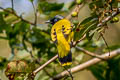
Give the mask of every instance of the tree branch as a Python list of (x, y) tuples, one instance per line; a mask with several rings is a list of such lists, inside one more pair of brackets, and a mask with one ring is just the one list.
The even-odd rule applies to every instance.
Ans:
[(34, 14), (35, 18), (34, 23), (36, 27), (37, 24), (37, 9), (36, 11), (35, 6), (33, 2), (34, 1), (31, 2), (34, 10)]
[(15, 12), (5, 9), (1, 7), (0, 8), (1, 9), (4, 11), (14, 15), (15, 16), (23, 21), (32, 25), (36, 25), (35, 24), (24, 19), (20, 16), (18, 16)]
[(93, 53), (83, 48), (81, 48), (77, 46), (75, 48), (83, 52), (88, 55), (93, 56), (91, 57), (96, 57), (100, 59), (107, 60), (104, 58), (100, 56), (102, 55), (98, 55), (95, 53)]
[(44, 64), (38, 68), (34, 71), (33, 72), (32, 74), (35, 75), (45, 67), (52, 62), (58, 58), (58, 55), (55, 56), (49, 60)]
[(15, 1), (11, 0), (12, 8), (13, 13), (14, 11), (14, 2)]
[[(40, 71), (49, 64), (58, 58), (58, 55), (55, 56), (46, 62), (46, 63), (41, 66), (34, 71), (34, 70), (32, 74), (35, 76)], [(98, 27), (103, 26), (107, 22), (112, 19), (113, 16), (113, 17), (117, 15), (120, 13), (120, 8), (117, 9), (118, 10), (112, 13), (112, 15), (105, 18), (105, 20), (102, 20), (102, 22), (97, 25)], [(76, 5), (76, 7), (74, 9), (68, 16), (65, 18), (70, 19), (71, 18), (71, 14), (73, 11), (80, 10), (80, 9), (83, 5)], [(107, 58), (102, 57), (95, 54), (94, 53), (90, 54), (90, 52), (87, 52), (87, 54), (91, 55), (91, 56), (94, 56), (96, 57), (99, 58), (100, 61), (101, 59), (106, 59)], [(81, 41), (86, 37), (86, 35), (83, 36), (80, 40), (77, 41), (75, 44), (73, 44), (73, 47), (75, 47), (77, 44), (78, 43)], [(111, 55), (110, 57), (112, 56), (112, 54)], [(111, 52), (112, 53), (112, 52)]]
[(72, 15), (71, 17), (72, 12), (74, 12), (74, 11), (78, 13), (80, 9), (85, 5), (83, 4), (79, 5), (76, 5), (75, 7), (68, 16), (64, 17), (67, 19), (71, 19)]
[[(109, 21), (115, 16), (119, 14), (120, 12), (120, 8), (117, 9), (117, 10), (112, 13), (113, 14), (107, 17), (98, 24), (97, 27), (100, 27), (104, 25)], [(73, 46), (74, 46), (80, 42), (82, 40), (86, 38), (86, 36), (85, 34), (82, 38), (74, 43), (73, 42)], [(70, 15), (68, 15), (68, 18), (70, 18)], [(72, 10), (75, 11), (75, 10), (76, 9)], [(105, 43), (106, 45), (106, 42)], [(110, 52), (110, 51), (109, 50), (109, 52)]]
[[(102, 59), (98, 58), (94, 58), (86, 62), (76, 66), (70, 69), (72, 74), (73, 73), (74, 73), (82, 70), (88, 67), (93, 65), (102, 61)], [(110, 56), (109, 57), (109, 53), (106, 53), (100, 56), (103, 58), (106, 58), (107, 60), (112, 58), (120, 54), (120, 47), (119, 49), (112, 51)], [(54, 77), (52, 80), (58, 80), (64, 77), (65, 76), (69, 75), (70, 74), (66, 71), (64, 71)]]
[(96, 26), (101, 27), (102, 26), (110, 20), (115, 16), (119, 14), (120, 12), (120, 8), (119, 8), (113, 12), (112, 15), (111, 15), (107, 17), (103, 20), (102, 19), (101, 23), (100, 23)]
[[(14, 15), (15, 16), (19, 19), (25, 22), (34, 26), (38, 25), (37, 24), (37, 13), (35, 13), (35, 17), (36, 15), (34, 23), (24, 19), (23, 17), (22, 19), (22, 16), (17, 15), (15, 11), (12, 10), (12, 11), (5, 9), (2, 7), (0, 7), (0, 9), (6, 12)], [(43, 30), (40, 31), (47, 33), (45, 34), (49, 34), (47, 31)], [(18, 22), (18, 21), (17, 20), (17, 22)]]

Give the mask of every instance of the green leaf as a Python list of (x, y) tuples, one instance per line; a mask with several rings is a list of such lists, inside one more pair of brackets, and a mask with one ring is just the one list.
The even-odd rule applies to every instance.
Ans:
[(91, 35), (90, 36), (88, 31), (86, 34), (86, 37), (89, 41), (93, 38), (94, 34), (94, 33)]
[(95, 33), (96, 32), (100, 29), (101, 29), (101, 27), (97, 27), (97, 23), (96, 25), (92, 27), (95, 27), (91, 29), (87, 32), (86, 36), (89, 41), (91, 40)]
[(90, 31), (89, 36), (91, 36), (97, 31), (102, 28), (98, 27), (94, 29), (95, 30)]
[[(74, 34), (74, 39), (75, 41), (79, 40), (82, 36), (91, 30), (95, 28), (96, 28), (97, 22), (97, 20), (93, 17), (89, 17), (87, 18), (80, 23), (80, 27), (79, 25), (76, 29), (75, 36)], [(79, 30), (78, 32), (77, 30), (78, 28)]]
[[(119, 80), (120, 78), (119, 74), (120, 76), (120, 67), (119, 69), (120, 65), (120, 55), (119, 55), (114, 58), (108, 61), (108, 69), (106, 71), (106, 77), (105, 75), (106, 79), (113, 80)], [(117, 66), (116, 67), (116, 65), (117, 65)], [(116, 78), (116, 76), (117, 76), (117, 77)]]
[(28, 1), (33, 2), (35, 0), (30, 0)]
[(0, 70), (3, 70), (6, 66), (7, 62), (8, 63), (7, 59), (0, 56)]
[(26, 32), (26, 30), (28, 30), (30, 26), (31, 25), (22, 21), (19, 22), (14, 25), (14, 31), (15, 33), (20, 32)]
[(92, 20), (94, 17), (89, 17), (85, 19), (80, 23), (80, 25), (84, 25)]
[(50, 3), (43, 1), (44, 2), (40, 2), (38, 7), (40, 11), (46, 14), (49, 14), (53, 11), (58, 11), (62, 9), (64, 5), (64, 3), (59, 3), (61, 4), (55, 3)]
[(8, 24), (12, 24), (16, 21), (17, 23), (18, 18), (15, 16), (11, 14), (7, 14), (7, 16), (5, 18), (5, 22)]
[(0, 13), (0, 34), (4, 29), (5, 31), (5, 29), (7, 26), (6, 22), (5, 22), (3, 17), (3, 13)]

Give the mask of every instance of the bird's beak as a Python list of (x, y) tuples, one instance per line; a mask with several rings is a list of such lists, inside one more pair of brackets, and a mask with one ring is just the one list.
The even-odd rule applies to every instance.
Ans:
[(50, 23), (50, 20), (46, 21), (44, 22), (46, 23)]

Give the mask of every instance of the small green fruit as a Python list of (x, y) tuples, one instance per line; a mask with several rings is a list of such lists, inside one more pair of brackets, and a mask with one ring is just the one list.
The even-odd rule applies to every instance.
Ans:
[(76, 0), (77, 5), (78, 4), (81, 4), (82, 2), (82, 0)]
[(78, 16), (78, 13), (74, 11), (74, 13), (73, 11), (71, 15), (73, 16), (71, 17), (74, 17)]
[(119, 18), (117, 17), (113, 17), (112, 21), (114, 22), (118, 22), (119, 20)]
[(77, 25), (79, 22), (78, 20), (73, 20), (73, 24)]

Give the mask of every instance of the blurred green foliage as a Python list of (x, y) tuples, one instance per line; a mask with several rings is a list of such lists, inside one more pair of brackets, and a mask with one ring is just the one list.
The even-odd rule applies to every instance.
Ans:
[[(15, 12), (9, 13), (13, 10), (10, 8), (6, 8), (5, 10), (1, 11), (0, 12), (0, 35), (1, 33), (0, 39), (3, 39), (8, 40), (12, 55), (13, 54), (19, 54), (15, 52), (15, 50), (20, 51), (21, 51), (22, 54), (24, 50), (29, 53), (30, 53), (29, 57), (18, 58), (20, 59), (16, 61), (10, 61), (5, 58), (1, 57), (0, 58), (0, 68), (1, 70), (6, 69), (6, 74), (8, 78), (12, 77), (16, 80), (23, 80), (23, 78), (29, 77), (30, 73), (34, 70), (39, 66), (43, 64), (55, 55), (57, 54), (57, 50), (55, 45), (51, 40), (50, 33), (51, 25), (48, 25), (48, 29), (47, 30), (43, 30), (39, 28), (35, 25), (33, 25), (24, 21), (13, 15)], [(91, 15), (85, 19), (81, 22), (80, 21), (73, 18), (72, 22), (74, 26), (73, 30), (75, 34), (74, 35), (74, 42), (75, 42), (81, 38), (85, 35), (86, 35), (86, 39), (82, 41), (77, 45), (95, 53), (97, 50), (102, 48), (101, 53), (105, 52), (108, 49), (104, 47), (103, 48), (104, 44), (102, 40), (97, 41), (96, 37), (94, 37), (95, 34), (100, 32), (104, 32), (106, 24), (102, 27), (97, 27), (97, 24), (102, 20), (108, 16), (112, 14), (108, 11), (111, 11), (111, 7), (117, 8), (118, 7), (117, 3), (118, 4), (117, 0), (99, 0), (85, 1), (83, 0), (82, 3), (87, 4), (89, 4), (89, 7), (91, 11)], [(99, 63), (101, 64), (94, 65), (88, 68), (98, 80), (120, 80), (120, 56), (115, 57), (115, 58), (105, 62)], [(72, 8), (73, 8), (75, 4), (74, 0), (68, 8), (69, 11), (67, 12), (62, 11), (62, 8), (64, 8), (65, 3), (50, 3), (44, 0), (43, 0), (39, 2), (38, 3), (38, 11), (40, 14), (46, 14), (45, 19), (51, 16), (55, 16), (57, 14), (62, 14), (69, 13), (71, 9)], [(50, 64), (43, 70), (36, 75), (35, 80), (47, 80), (57, 74), (64, 70), (60, 65), (59, 66), (58, 59)], [(74, 49), (73, 53), (79, 53), (77, 54), (73, 54), (73, 64), (71, 67), (75, 66), (83, 62), (84, 54)], [(120, 47), (119, 45), (110, 46), (110, 50), (114, 50)], [(107, 15), (101, 12), (109, 13)], [(32, 58), (29, 58), (32, 53)], [(39, 60), (39, 63), (36, 61)], [(33, 0), (29, 1), (33, 2)], [(5, 34), (5, 36), (1, 35)], [(44, 27), (44, 26), (45, 25), (41, 26)], [(7, 10), (9, 11), (4, 11)], [(56, 14), (51, 14), (54, 13)], [(24, 70), (23, 72), (21, 71)], [(43, 76), (42, 78), (40, 77)]]
[(120, 56), (118, 56), (105, 62), (102, 62), (96, 65), (94, 65), (88, 68), (97, 79), (98, 80), (119, 80), (120, 78), (119, 74), (120, 76), (120, 67), (119, 69), (120, 65)]
[(38, 8), (40, 12), (48, 15), (52, 12), (55, 11), (59, 11), (63, 8), (64, 4), (65, 3), (56, 4), (58, 3), (49, 3), (45, 1), (41, 2), (40, 1)]

